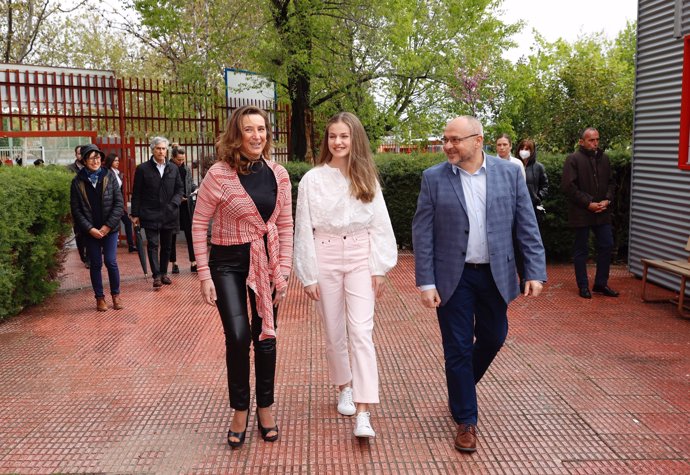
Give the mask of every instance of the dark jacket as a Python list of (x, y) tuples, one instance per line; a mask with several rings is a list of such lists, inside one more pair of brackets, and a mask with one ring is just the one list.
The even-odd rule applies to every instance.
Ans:
[(189, 196), (198, 188), (193, 182), (191, 170), (184, 164), (177, 169), (179, 170), (184, 169), (184, 179), (182, 180), (183, 184), (183, 196), (187, 199), (186, 204), (188, 208), (190, 216), (192, 216), (194, 211), (194, 199)]
[(601, 213), (590, 212), (587, 208), (591, 202), (599, 202), (605, 200), (613, 201), (615, 190), (615, 182), (608, 157), (602, 150), (590, 151), (580, 147), (578, 151), (568, 156), (564, 164), (561, 186), (563, 192), (569, 200), (569, 226), (578, 227), (611, 223), (611, 206)]
[(161, 177), (153, 157), (136, 168), (131, 201), (131, 217), (139, 217), (142, 229), (162, 229), (179, 231), (179, 208), (183, 193), (183, 185), (178, 168), (173, 162), (166, 161), (163, 177)]
[(536, 207), (542, 204), (542, 200), (546, 197), (548, 190), (548, 179), (544, 165), (536, 160), (536, 152), (530, 156), (525, 166), (526, 180), (527, 186), (533, 206)]
[[(96, 227), (94, 223), (94, 214), (92, 208), (92, 204), (88, 199), (86, 187), (92, 187), (85, 170), (83, 168), (72, 180), (70, 195), (70, 206), (75, 228), (84, 234), (88, 234), (90, 229)], [(111, 232), (119, 232), (120, 226), (120, 220), (124, 212), (124, 202), (116, 178), (111, 171), (106, 171), (100, 179), (102, 189), (100, 214), (104, 224), (111, 228)]]
[(73, 173), (77, 174), (80, 170), (79, 166), (77, 164), (76, 160), (70, 164), (66, 166), (67, 169)]

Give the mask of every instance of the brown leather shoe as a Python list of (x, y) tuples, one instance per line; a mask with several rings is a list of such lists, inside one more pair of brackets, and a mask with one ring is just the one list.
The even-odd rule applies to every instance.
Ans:
[(105, 298), (97, 298), (96, 307), (97, 311), (101, 311), (103, 312), (108, 310), (107, 304), (106, 303)]
[(168, 274), (165, 274), (161, 276), (161, 280), (162, 284), (169, 285), (173, 284), (172, 283), (172, 280), (166, 275)]
[(153, 283), (153, 287), (154, 289), (158, 289), (162, 287), (163, 284), (162, 283), (160, 278), (154, 278)]
[(121, 300), (118, 293), (118, 295), (113, 294), (112, 296), (113, 304), (113, 309), (115, 310), (119, 310), (123, 308)]
[(476, 452), (477, 435), (476, 437), (477, 428), (475, 425), (462, 423), (458, 425), (458, 429), (454, 444), (456, 450), (464, 452)]

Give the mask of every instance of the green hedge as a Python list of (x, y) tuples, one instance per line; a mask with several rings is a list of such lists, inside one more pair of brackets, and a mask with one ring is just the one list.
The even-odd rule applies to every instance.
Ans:
[[(376, 154), (375, 160), (379, 169), (384, 195), (393, 226), (397, 241), (401, 248), (411, 248), (411, 224), (415, 209), (423, 170), (446, 159), (444, 153), (419, 153), (417, 154)], [(547, 211), (542, 228), (542, 236), (547, 253), (547, 257), (550, 261), (561, 262), (570, 260), (572, 255), (572, 233), (567, 224), (567, 200), (560, 190), (561, 175), (565, 155), (552, 155), (540, 154), (539, 159), (545, 166), (550, 185), (547, 197), (543, 203)], [(614, 201), (614, 227), (615, 255), (619, 260), (624, 260), (627, 255), (630, 183), (630, 152), (608, 152), (617, 182), (617, 195)], [(302, 162), (291, 162), (286, 165), (293, 184), (293, 201), (296, 202), (297, 186), (301, 178), (311, 166)]]
[(69, 186), (73, 175), (61, 167), (14, 167), (1, 166), (0, 173), (0, 320), (17, 313), (26, 306), (40, 302), (57, 289), (58, 285), (57, 279), (64, 257), (63, 244), (71, 229), (69, 213)]

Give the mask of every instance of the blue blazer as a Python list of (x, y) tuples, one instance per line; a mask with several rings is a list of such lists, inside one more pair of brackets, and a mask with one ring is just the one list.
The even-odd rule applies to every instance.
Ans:
[[(416, 212), (412, 224), (412, 233), (415, 261), (416, 286), (435, 284), (443, 305), (450, 299), (459, 283), (464, 267), (470, 226), (460, 177), (454, 174), (450, 163), (445, 162), (424, 170)], [(491, 272), (501, 296), (507, 304), (517, 297), (519, 290), (513, 244), (513, 229), (524, 256), (525, 266), (525, 279), (546, 281), (545, 254), (538, 226), (527, 187), (519, 167), (509, 162), (486, 154), (486, 221)]]

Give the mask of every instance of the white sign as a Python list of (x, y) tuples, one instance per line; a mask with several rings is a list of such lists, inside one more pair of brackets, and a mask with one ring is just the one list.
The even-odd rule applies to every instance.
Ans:
[(270, 101), (272, 109), (276, 101), (275, 83), (262, 76), (252, 72), (226, 68), (225, 73), (226, 90), (228, 106), (232, 103), (231, 99), (246, 101), (248, 104), (252, 101)]

